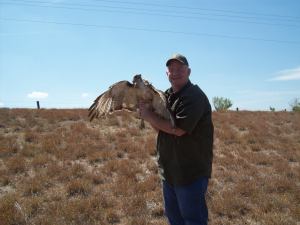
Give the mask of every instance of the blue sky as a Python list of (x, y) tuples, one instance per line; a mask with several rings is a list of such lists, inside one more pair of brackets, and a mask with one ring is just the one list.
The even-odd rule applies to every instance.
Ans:
[(290, 109), (290, 103), (296, 98), (300, 98), (300, 0), (188, 0), (144, 1), (130, 0), (124, 1), (108, 0), (0, 0), (0, 107), (24, 107), (35, 108), (37, 99), (44, 108), (84, 108), (89, 106), (95, 98), (112, 84), (121, 80), (132, 80), (133, 74), (141, 74), (157, 88), (163, 90), (170, 86), (165, 73), (165, 62), (170, 55), (176, 52), (182, 53), (188, 58), (192, 72), (190, 79), (194, 83), (198, 84), (212, 102), (214, 96), (226, 97), (232, 100), (234, 109), (238, 107), (245, 110), (269, 110), (270, 105), (277, 110)]

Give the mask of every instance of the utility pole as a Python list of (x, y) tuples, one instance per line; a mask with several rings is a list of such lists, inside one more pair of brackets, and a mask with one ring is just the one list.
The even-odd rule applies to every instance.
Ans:
[(40, 105), (38, 100), (36, 103), (37, 103), (37, 109), (40, 109)]

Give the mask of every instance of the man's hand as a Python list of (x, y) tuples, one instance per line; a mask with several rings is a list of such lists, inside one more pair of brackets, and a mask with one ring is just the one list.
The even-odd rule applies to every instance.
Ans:
[(147, 106), (145, 102), (139, 102), (139, 113), (141, 118), (149, 122), (150, 118), (154, 116), (154, 114)]
[(183, 130), (179, 128), (174, 128), (171, 123), (171, 122), (158, 117), (152, 110), (147, 107), (147, 103), (143, 102), (140, 102), (139, 105), (140, 117), (150, 123), (154, 129), (163, 131), (167, 133), (172, 134), (176, 136), (181, 136), (187, 133)]

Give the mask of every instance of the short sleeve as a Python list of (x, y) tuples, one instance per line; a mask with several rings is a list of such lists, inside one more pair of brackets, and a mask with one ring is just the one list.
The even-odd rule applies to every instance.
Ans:
[(175, 110), (176, 126), (184, 130), (189, 133), (192, 133), (198, 122), (202, 117), (204, 113), (206, 106), (203, 96), (199, 95), (195, 96), (183, 96), (181, 97)]

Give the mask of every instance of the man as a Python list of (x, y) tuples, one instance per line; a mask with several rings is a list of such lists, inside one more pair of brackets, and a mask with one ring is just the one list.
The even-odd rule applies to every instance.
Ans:
[(191, 71), (186, 57), (180, 54), (175, 54), (166, 62), (167, 70), (166, 74), (172, 86), (165, 92), (167, 99), (169, 109), (175, 119), (175, 127), (173, 127), (169, 121), (161, 119), (156, 115), (142, 103), (140, 105), (140, 113), (142, 118), (150, 123), (155, 129), (159, 131), (157, 141), (158, 162), (163, 180), (163, 192), (165, 207), (165, 213), (171, 225), (207, 225), (208, 217), (208, 212), (206, 204), (205, 195), (212, 169), (213, 127), (211, 116), (211, 106), (206, 96), (198, 86), (191, 83), (189, 79)]

